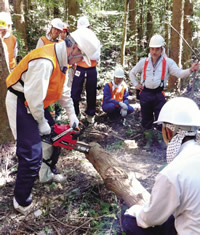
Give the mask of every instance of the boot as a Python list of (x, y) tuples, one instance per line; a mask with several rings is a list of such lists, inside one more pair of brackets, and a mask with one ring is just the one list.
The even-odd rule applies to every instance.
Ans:
[(147, 130), (145, 131), (144, 132), (144, 136), (146, 141), (146, 145), (144, 147), (145, 149), (149, 149), (151, 146), (153, 142), (153, 130)]
[(159, 130), (156, 130), (155, 135), (156, 139), (158, 143), (162, 149), (166, 148), (166, 145), (163, 139), (162, 134)]

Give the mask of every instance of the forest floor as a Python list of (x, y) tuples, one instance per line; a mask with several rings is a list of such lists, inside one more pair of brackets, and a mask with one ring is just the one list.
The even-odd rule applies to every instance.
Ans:
[[(76, 151), (72, 151), (62, 150), (62, 155), (59, 160), (58, 169), (67, 176), (67, 180), (62, 184), (57, 183), (41, 184), (37, 179), (33, 190), (34, 199), (39, 202), (42, 214), (38, 215), (30, 214), (24, 217), (13, 209), (12, 201), (17, 169), (17, 160), (15, 152), (15, 143), (0, 146), (0, 235), (7, 234), (17, 235), (21, 234), (54, 235), (70, 235), (89, 234), (93, 235), (118, 234), (122, 234), (121, 225), (121, 217), (124, 211), (127, 207), (123, 201), (118, 198), (113, 192), (107, 190), (101, 178), (92, 165), (85, 157), (85, 155)], [(145, 149), (144, 135), (141, 126), (141, 120), (139, 104), (135, 97), (130, 97), (130, 103), (135, 108), (135, 112), (123, 120), (110, 121), (100, 108), (97, 112), (94, 125), (88, 125), (84, 120), (84, 114), (82, 120), (86, 127), (80, 139), (86, 143), (93, 142), (97, 142), (114, 157), (121, 162), (121, 166), (128, 172), (135, 172), (137, 178), (146, 189), (151, 192), (155, 177), (165, 164), (165, 148), (162, 148), (155, 140), (150, 149)]]

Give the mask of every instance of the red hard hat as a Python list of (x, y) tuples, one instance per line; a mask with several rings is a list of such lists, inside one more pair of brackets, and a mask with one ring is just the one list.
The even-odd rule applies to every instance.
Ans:
[(64, 23), (63, 24), (63, 31), (67, 31), (68, 32), (69, 31), (69, 27), (68, 24)]

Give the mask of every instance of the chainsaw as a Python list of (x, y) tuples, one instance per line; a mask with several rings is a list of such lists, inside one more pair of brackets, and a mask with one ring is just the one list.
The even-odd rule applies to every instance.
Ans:
[(42, 136), (42, 141), (46, 143), (54, 146), (57, 147), (66, 148), (64, 149), (72, 150), (73, 149), (83, 153), (88, 154), (90, 149), (90, 146), (84, 142), (78, 141), (77, 140), (81, 133), (81, 129), (79, 128), (75, 128), (75, 126), (74, 124), (71, 128), (68, 124), (53, 124), (55, 125), (51, 127), (51, 134)]

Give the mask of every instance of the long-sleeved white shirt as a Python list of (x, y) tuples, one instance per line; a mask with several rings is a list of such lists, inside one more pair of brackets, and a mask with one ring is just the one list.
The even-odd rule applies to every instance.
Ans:
[(166, 221), (171, 214), (173, 214), (175, 218), (175, 227), (179, 235), (200, 235), (200, 145), (193, 140), (191, 140), (184, 143), (181, 148), (180, 152), (176, 158), (159, 173), (154, 184), (151, 195), (150, 202), (143, 207), (137, 206), (133, 206), (130, 210), (132, 215), (136, 215), (137, 222), (141, 227), (145, 228), (157, 225), (160, 225)]
[[(146, 88), (153, 89), (158, 88), (161, 82), (162, 66), (162, 61), (163, 57), (160, 58), (155, 68), (153, 66), (151, 57), (150, 56), (148, 65), (146, 71), (146, 79), (144, 84)], [(167, 85), (169, 75), (172, 75), (177, 77), (178, 78), (184, 78), (188, 77), (191, 73), (190, 69), (187, 69), (183, 70), (177, 66), (177, 64), (171, 59), (167, 57), (166, 60), (166, 70), (164, 82), (164, 87), (168, 86)], [(129, 73), (129, 76), (131, 81), (134, 86), (137, 86), (139, 83), (137, 78), (137, 74), (141, 72), (140, 82), (142, 85), (143, 81), (143, 75), (144, 65), (146, 58), (142, 58), (132, 69)]]

